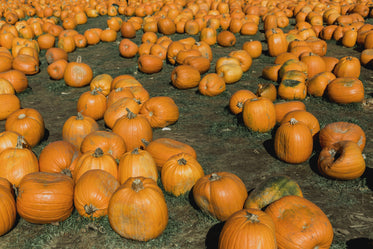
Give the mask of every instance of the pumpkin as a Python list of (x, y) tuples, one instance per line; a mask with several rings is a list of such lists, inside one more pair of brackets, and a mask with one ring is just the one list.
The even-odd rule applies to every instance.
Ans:
[(249, 90), (244, 89), (236, 91), (230, 98), (229, 103), (229, 105), (230, 111), (234, 114), (238, 114), (242, 112), (244, 104), (247, 100), (254, 98), (256, 98), (256, 95), (252, 92)]
[(113, 103), (122, 98), (134, 98), (134, 96), (129, 87), (123, 87), (125, 88), (120, 87), (119, 88), (113, 89), (109, 94), (106, 99), (107, 104), (105, 105), (108, 107), (112, 105)]
[(156, 96), (158, 97), (153, 97), (147, 100), (141, 107), (139, 113), (149, 120), (149, 122), (152, 128), (161, 128), (173, 124), (178, 121), (179, 115), (179, 108), (175, 103), (173, 99), (167, 96)]
[(366, 137), (365, 133), (359, 125), (352, 123), (339, 121), (341, 122), (334, 122), (328, 124), (320, 130), (319, 137), (319, 141), (322, 148), (330, 146), (337, 142), (346, 140), (355, 142), (360, 148), (362, 152), (364, 148), (366, 143)]
[(199, 71), (193, 67), (188, 65), (178, 65), (171, 73), (171, 81), (174, 86), (179, 89), (187, 89), (197, 87), (201, 79), (201, 76)]
[(96, 89), (102, 93), (105, 97), (110, 93), (113, 79), (110, 74), (101, 74), (96, 76), (95, 76), (90, 83), (90, 90), (92, 90)]
[(293, 117), (290, 121), (282, 124), (280, 126), (276, 131), (274, 139), (274, 147), (275, 153), (278, 158), (288, 163), (296, 164), (304, 162), (311, 156), (313, 148), (313, 140), (312, 136), (311, 131), (307, 125), (302, 122), (296, 120)]
[(202, 212), (206, 213), (219, 220), (224, 221), (228, 219), (233, 213), (242, 209), (247, 196), (246, 186), (238, 176), (229, 172), (216, 172), (202, 177), (196, 182), (193, 188), (193, 197), (195, 202)]
[(4, 120), (8, 118), (12, 113), (20, 109), (21, 108), (21, 104), (19, 99), (16, 95), (12, 94), (0, 94), (0, 120)]
[(161, 71), (163, 67), (163, 60), (159, 57), (155, 55), (147, 54), (149, 55), (144, 54), (146, 55), (141, 55), (138, 59), (138, 67), (140, 71), (144, 73), (151, 74), (156, 73)]
[(67, 61), (68, 61), (68, 56), (67, 52), (62, 49), (63, 48), (52, 47), (46, 50), (45, 57), (47, 61), (48, 64), (50, 64), (58, 60), (63, 59)]
[(279, 75), (279, 71), (282, 66), (282, 64), (276, 64), (274, 65), (270, 65), (263, 68), (262, 73), (262, 77), (266, 79), (270, 80), (274, 82), (277, 82), (279, 78), (278, 73)]
[(247, 100), (244, 104), (242, 114), (243, 119), (245, 126), (252, 130), (257, 132), (264, 133), (269, 131), (275, 126), (276, 122), (276, 113), (274, 105), (270, 99), (263, 97), (254, 98)]
[(111, 130), (122, 137), (126, 145), (127, 150), (131, 151), (136, 148), (140, 148), (143, 144), (142, 140), (151, 141), (153, 137), (153, 133), (152, 128), (148, 120), (144, 117), (136, 114), (127, 109), (127, 114), (117, 120)]
[(26, 74), (27, 75), (33, 75), (39, 72), (39, 61), (37, 60), (32, 56), (25, 54), (20, 54), (14, 57), (12, 64), (12, 68), (16, 70), (20, 71)]
[(231, 57), (236, 58), (239, 60), (242, 71), (245, 72), (249, 70), (252, 64), (252, 59), (249, 53), (245, 50), (235, 50), (229, 53), (230, 58)]
[(134, 99), (130, 98), (121, 98), (115, 102), (107, 108), (104, 114), (104, 119), (105, 123), (109, 128), (113, 128), (115, 124), (116, 121), (123, 117), (127, 115), (129, 109), (132, 113), (137, 114), (140, 110), (140, 106)]
[(224, 224), (222, 229), (219, 235), (218, 248), (221, 249), (245, 248), (268, 249), (276, 249), (277, 247), (275, 232), (275, 226), (270, 216), (261, 210), (253, 209), (244, 209), (236, 212), (229, 217)]
[(301, 248), (305, 249), (320, 248), (330, 248), (333, 238), (333, 231), (332, 226), (328, 218), (322, 210), (316, 205), (310, 201), (302, 197), (291, 195), (293, 196), (285, 196), (269, 205), (265, 211), (272, 219), (275, 225), (276, 238), (279, 249), (292, 249)]
[(52, 62), (54, 63), (49, 64), (47, 68), (47, 72), (51, 79), (58, 80), (62, 79), (64, 76), (65, 71), (68, 63), (65, 59), (59, 59), (59, 60)]
[[(216, 72), (219, 76), (223, 78), (226, 84), (232, 84), (238, 81), (242, 78), (243, 74), (243, 71), (240, 65), (241, 64), (232, 63), (228, 63), (220, 66), (216, 68)], [(217, 65), (218, 66), (218, 62)]]
[(10, 56), (0, 55), (0, 72), (4, 72), (10, 70), (12, 68), (12, 64), (13, 58)]
[(198, 87), (199, 88), (199, 92), (203, 95), (210, 96), (215, 96), (220, 94), (225, 91), (226, 87), (226, 86), (225, 82), (223, 78), (218, 76), (216, 73), (211, 73), (206, 75), (201, 79), (201, 80)]
[(77, 149), (79, 149), (83, 139), (86, 136), (90, 133), (99, 129), (98, 125), (96, 121), (90, 117), (82, 115), (81, 113), (77, 113), (77, 114), (78, 115), (69, 117), (65, 122), (62, 129), (62, 136), (63, 140), (67, 141), (74, 145)]
[(328, 71), (326, 71), (315, 75), (306, 82), (307, 88), (307, 93), (310, 95), (318, 97), (322, 97), (323, 96), (328, 84), (337, 77), (332, 73)]
[(242, 46), (242, 49), (248, 52), (253, 59), (260, 57), (260, 56), (262, 53), (262, 45), (260, 41), (254, 40), (251, 40), (244, 42)]
[(191, 66), (195, 68), (202, 74), (206, 73), (210, 68), (210, 60), (207, 58), (201, 55), (202, 56), (189, 56), (184, 59), (183, 64)]
[(167, 17), (163, 17), (159, 19), (157, 23), (158, 31), (160, 33), (166, 35), (170, 35), (175, 33), (176, 31), (176, 27), (174, 21)]
[[(158, 237), (166, 228), (168, 221), (168, 212), (166, 203), (162, 191), (153, 179), (141, 177), (131, 177), (123, 184), (119, 188), (111, 197), (108, 208), (108, 216), (111, 227), (117, 233), (123, 237), (134, 240), (145, 241)], [(132, 211), (136, 209), (136, 213)]]
[(106, 131), (94, 131), (85, 136), (81, 143), (80, 150), (83, 153), (96, 150), (97, 148), (101, 148), (104, 153), (108, 153), (112, 155), (115, 159), (119, 159), (126, 151), (126, 146), (124, 141), (122, 137), (112, 132)]
[(273, 83), (259, 83), (258, 86), (256, 94), (256, 96), (261, 97), (265, 97), (271, 100), (272, 102), (276, 100), (277, 98), (277, 90)]
[(13, 194), (10, 190), (5, 187), (1, 185), (0, 188), (0, 211), (2, 219), (1, 218), (0, 225), (0, 236), (4, 235), (12, 229), (16, 221), (17, 212), (16, 211), (16, 205)]
[(295, 195), (303, 197), (302, 192), (297, 182), (287, 176), (279, 175), (277, 176), (273, 176), (265, 180), (260, 183), (251, 191), (249, 193), (248, 197), (245, 202), (244, 208), (264, 209), (264, 208), (273, 202), (285, 196), (291, 195)]
[(13, 94), (13, 95), (15, 94), (15, 90), (11, 83), (7, 80), (2, 78), (0, 78), (0, 94)]
[(44, 147), (39, 156), (39, 168), (41, 172), (58, 173), (62, 173), (68, 176), (72, 177), (71, 168), (72, 163), (77, 157), (79, 153), (75, 147), (75, 146), (68, 142), (63, 140), (59, 140), (50, 143)]
[(320, 126), (318, 121), (316, 117), (311, 113), (304, 110), (294, 110), (296, 111), (292, 111), (286, 114), (280, 123), (280, 124), (289, 122), (292, 118), (296, 118), (295, 119), (302, 122), (308, 126), (311, 132), (312, 136), (316, 135), (320, 130)]
[(333, 72), (336, 76), (337, 78), (342, 77), (346, 77), (359, 78), (360, 74), (361, 66), (360, 61), (358, 58), (351, 56), (346, 56), (342, 58), (341, 58), (335, 66), (333, 70)]
[(281, 122), (285, 115), (289, 112), (296, 110), (306, 110), (306, 107), (304, 103), (300, 101), (288, 101), (284, 102), (278, 102), (274, 104), (276, 112), (276, 121), (277, 123)]
[(4, 72), (0, 73), (0, 79), (5, 79), (9, 81), (15, 89), (16, 93), (18, 93), (22, 92), (27, 89), (28, 85), (28, 80), (26, 76), (23, 72), (16, 70), (11, 70)]
[(73, 202), (74, 184), (71, 178), (63, 174), (42, 172), (37, 172), (26, 175), (20, 182), (18, 190), (17, 203), (17, 212), (22, 218), (31, 223), (44, 224), (64, 221), (70, 216), (73, 210)]
[(312, 53), (306, 53), (301, 55), (300, 60), (302, 62), (306, 64), (307, 66), (307, 77), (310, 78), (319, 73), (326, 71), (326, 66), (325, 62), (322, 58), (322, 57), (318, 55), (311, 52)]
[(131, 177), (136, 177), (140, 176), (153, 179), (156, 183), (158, 179), (158, 173), (155, 161), (151, 155), (148, 151), (136, 148), (124, 154), (120, 159), (118, 167), (118, 179), (121, 185)]
[(15, 147), (17, 144), (17, 140), (20, 135), (16, 132), (12, 131), (4, 131), (0, 133), (0, 153), (4, 150), (8, 148)]
[(203, 169), (196, 159), (192, 155), (185, 153), (179, 153), (169, 158), (165, 163), (162, 168), (161, 173), (161, 178), (162, 184), (166, 192), (170, 193), (175, 196), (179, 196), (184, 194), (191, 190), (194, 185), (200, 178), (204, 176), (204, 172)]
[(144, 141), (146, 146), (145, 149), (147, 151), (151, 154), (156, 163), (158, 170), (161, 171), (161, 169), (166, 161), (172, 156), (183, 152), (188, 153), (194, 157), (194, 158), (198, 158), (197, 157), (195, 150), (189, 145), (179, 141), (169, 138), (159, 138), (155, 140), (154, 140), (149, 143), (148, 141)]
[(336, 179), (347, 180), (355, 179), (359, 177), (364, 173), (365, 169), (365, 162), (364, 157), (360, 148), (358, 144), (352, 141), (346, 140), (342, 140), (344, 141), (339, 141), (331, 145), (324, 147), (321, 151), (318, 160), (318, 168), (321, 173), (322, 174), (328, 177)]
[(88, 116), (96, 120), (102, 119), (107, 108), (107, 100), (103, 94), (102, 95), (101, 91), (96, 88), (95, 89), (91, 91), (87, 91), (81, 94), (77, 102), (77, 112), (78, 112), (85, 116)]
[(76, 184), (74, 188), (74, 205), (79, 214), (84, 217), (91, 218), (96, 218), (106, 216), (110, 198), (111, 198), (114, 192), (118, 189), (120, 185), (117, 179), (109, 173), (103, 170), (98, 169), (94, 169), (86, 172), (82, 175)]
[(120, 55), (124, 57), (125, 58), (130, 58), (134, 57), (137, 53), (138, 52), (138, 48), (137, 44), (132, 41), (131, 40), (126, 38), (121, 41), (119, 45), (119, 49)]
[(39, 143), (44, 137), (45, 129), (44, 120), (40, 113), (36, 110), (32, 108), (23, 108), (25, 109), (20, 109), (14, 112), (7, 117), (5, 124), (5, 130), (14, 131), (23, 136), (29, 145), (33, 147)]
[(64, 76), (65, 83), (69, 86), (74, 87), (82, 87), (88, 85), (91, 81), (93, 77), (93, 72), (91, 68), (88, 64), (82, 62), (81, 56), (78, 56), (76, 62), (69, 62), (66, 67), (65, 71)]
[(116, 179), (118, 178), (118, 174), (117, 163), (113, 156), (108, 153), (104, 153), (101, 148), (98, 148), (94, 151), (89, 151), (81, 155), (77, 160), (73, 173), (73, 177), (75, 184), (76, 184), (82, 175), (86, 172), (90, 170), (97, 169), (103, 170), (111, 174)]
[(232, 32), (227, 30), (222, 30), (217, 36), (217, 43), (221, 46), (225, 47), (229, 47), (234, 46), (236, 42), (236, 38), (235, 36)]
[(285, 35), (283, 33), (273, 30), (273, 34), (272, 34), (267, 38), (268, 48), (268, 52), (270, 56), (275, 57), (282, 53), (287, 51), (288, 49), (288, 43), (287, 43)]
[(327, 86), (326, 90), (328, 98), (332, 101), (336, 103), (342, 104), (357, 103), (361, 102), (364, 98), (364, 85), (359, 79), (355, 78), (342, 77), (338, 77), (330, 82)]

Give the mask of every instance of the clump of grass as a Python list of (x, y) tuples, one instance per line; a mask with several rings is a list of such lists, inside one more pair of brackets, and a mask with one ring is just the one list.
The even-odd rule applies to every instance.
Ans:
[(51, 92), (57, 95), (61, 94), (61, 92), (65, 92), (69, 91), (70, 86), (69, 88), (68, 84), (67, 86), (63, 80), (58, 80), (60, 81), (53, 81), (49, 83), (47, 89)]

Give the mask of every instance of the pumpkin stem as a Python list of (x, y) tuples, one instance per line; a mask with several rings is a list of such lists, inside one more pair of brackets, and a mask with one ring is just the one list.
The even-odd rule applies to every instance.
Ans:
[(92, 90), (91, 94), (94, 95), (96, 95), (100, 92), (102, 92), (102, 89), (100, 87), (96, 87)]
[(103, 156), (104, 152), (103, 151), (99, 146), (98, 148), (96, 148), (94, 153), (93, 154), (94, 157), (97, 158)]
[(144, 138), (140, 140), (142, 141), (141, 142), (146, 146), (148, 146), (150, 142), (144, 139)]
[(24, 119), (26, 116), (27, 115), (23, 113), (19, 115), (18, 118), (19, 119)]
[(299, 122), (294, 118), (290, 118), (292, 119), (289, 121), (291, 125), (294, 125)]
[(118, 88), (117, 89), (116, 87), (115, 92), (119, 92), (123, 90), (123, 88), (121, 87)]
[(77, 115), (76, 121), (77, 120), (83, 120), (84, 118), (84, 116), (80, 113), (82, 112), (78, 112)]
[(243, 109), (243, 104), (245, 103), (241, 102), (237, 102), (236, 106), (241, 109), (242, 107)]
[(127, 117), (128, 119), (132, 119), (136, 118), (137, 115), (135, 113), (131, 112), (131, 110), (127, 107), (126, 106), (127, 113)]
[(77, 63), (81, 63), (82, 59), (80, 55), (79, 55), (76, 60)]
[(212, 173), (210, 177), (209, 178), (210, 181), (215, 181), (220, 179), (222, 177), (216, 174), (218, 173)]
[(332, 148), (332, 149), (329, 150), (330, 155), (333, 157), (333, 162), (337, 161), (341, 155), (340, 151), (338, 150), (336, 150)]
[(138, 192), (144, 189), (143, 183), (140, 179), (136, 178), (132, 183), (132, 187), (131, 185), (132, 190), (135, 190), (133, 191)]
[(247, 211), (245, 216), (248, 220), (249, 221), (252, 223), (259, 223), (260, 221), (258, 215), (253, 214), (248, 212)]
[(99, 209), (97, 208), (91, 204), (88, 205), (84, 205), (84, 209), (87, 215), (91, 215)]
[(70, 169), (66, 168), (62, 170), (61, 173), (70, 177), (72, 177), (72, 174)]
[(18, 136), (17, 139), (16, 147), (14, 148), (18, 149), (22, 149), (24, 148), (24, 144), (27, 144), (26, 141), (25, 141), (23, 136)]
[(136, 147), (131, 153), (131, 154), (135, 154), (138, 155), (139, 153), (139, 148)]
[(15, 185), (14, 183), (12, 186), (12, 187), (14, 191), (15, 196), (18, 197), (19, 192), (18, 189)]
[(177, 161), (179, 165), (186, 165), (187, 164), (187, 160), (183, 158), (182, 158)]

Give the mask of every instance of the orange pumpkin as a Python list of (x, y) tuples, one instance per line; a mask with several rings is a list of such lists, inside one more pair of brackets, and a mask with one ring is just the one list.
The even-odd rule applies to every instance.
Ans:
[(146, 101), (142, 106), (139, 112), (142, 115), (147, 118), (152, 128), (161, 128), (173, 124), (178, 121), (179, 115), (179, 108), (175, 103), (173, 99), (167, 96), (156, 96), (158, 97), (153, 97)]
[(276, 122), (276, 113), (274, 105), (270, 99), (263, 97), (254, 98), (247, 100), (244, 104), (242, 114), (243, 119), (245, 126), (254, 131), (264, 133), (269, 131), (275, 126)]
[(4, 120), (8, 118), (13, 112), (18, 110), (21, 108), (21, 104), (19, 98), (14, 94), (0, 94), (0, 120)]
[(65, 82), (68, 86), (75, 87), (82, 87), (88, 85), (91, 81), (93, 77), (93, 72), (91, 68), (88, 64), (82, 62), (81, 60), (81, 56), (78, 56), (76, 62), (71, 62), (67, 64), (64, 74), (64, 78)]
[(191, 66), (187, 65), (179, 65), (172, 71), (171, 76), (171, 81), (174, 86), (179, 89), (187, 89), (197, 87), (201, 79), (201, 76), (198, 70)]
[(230, 111), (234, 114), (238, 114), (242, 112), (245, 102), (253, 98), (256, 98), (256, 95), (252, 92), (249, 90), (243, 89), (237, 91), (230, 97), (229, 104)]
[(77, 102), (77, 112), (81, 113), (83, 115), (88, 116), (94, 119), (94, 120), (98, 120), (103, 118), (107, 107), (107, 100), (103, 94), (99, 91), (97, 89), (93, 89), (95, 90), (85, 92), (81, 94)]
[(363, 84), (360, 80), (356, 78), (344, 77), (338, 77), (330, 82), (327, 86), (326, 91), (327, 89), (327, 94), (330, 100), (337, 103), (342, 104), (357, 103), (361, 102), (364, 98), (364, 88)]
[(220, 94), (225, 91), (226, 87), (226, 84), (223, 78), (218, 76), (216, 73), (211, 73), (206, 75), (201, 79), (201, 80), (199, 84), (199, 92), (204, 95), (209, 96), (215, 96)]
[(0, 186), (0, 200), (1, 198), (0, 207), (0, 211), (2, 219), (1, 218), (0, 227), (0, 236), (4, 235), (5, 234), (12, 229), (16, 221), (17, 212), (16, 211), (16, 204), (12, 192), (4, 186)]

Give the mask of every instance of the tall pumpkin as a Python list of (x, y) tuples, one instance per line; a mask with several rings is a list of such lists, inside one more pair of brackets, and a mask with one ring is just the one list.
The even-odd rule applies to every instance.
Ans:
[(263, 97), (253, 98), (246, 101), (244, 105), (242, 114), (243, 116), (243, 120), (246, 126), (250, 129), (254, 131), (264, 133), (269, 131), (275, 126), (276, 122), (276, 113), (274, 105), (270, 99)]
[(16, 205), (13, 194), (10, 190), (3, 186), (0, 186), (0, 218), (1, 216), (0, 223), (0, 236), (1, 236), (5, 234), (12, 229), (16, 221), (17, 212), (16, 211)]
[(292, 118), (289, 122), (281, 124), (279, 128), (277, 129), (274, 140), (274, 149), (276, 154), (278, 158), (288, 163), (296, 164), (301, 163), (305, 161), (311, 156), (313, 148), (313, 140), (311, 132), (308, 126), (302, 122), (298, 122), (296, 119)]
[(230, 215), (243, 208), (247, 195), (246, 186), (238, 176), (229, 172), (216, 172), (218, 173), (213, 173), (200, 178), (195, 184), (193, 188), (193, 197), (198, 207), (205, 213), (222, 221), (224, 221), (228, 219)]
[(73, 194), (74, 184), (72, 179), (64, 174), (41, 172), (27, 174), (20, 182), (18, 190), (17, 205), (17, 211), (19, 215), (27, 221), (32, 223), (41, 224), (51, 223), (63, 221), (69, 217), (73, 210)]
[(141, 177), (134, 177), (128, 179), (113, 195), (110, 200), (108, 208), (108, 216), (110, 224), (114, 231), (123, 237), (134, 240), (145, 241), (158, 237), (166, 228), (168, 221), (168, 212), (166, 203), (162, 191), (153, 179)]

